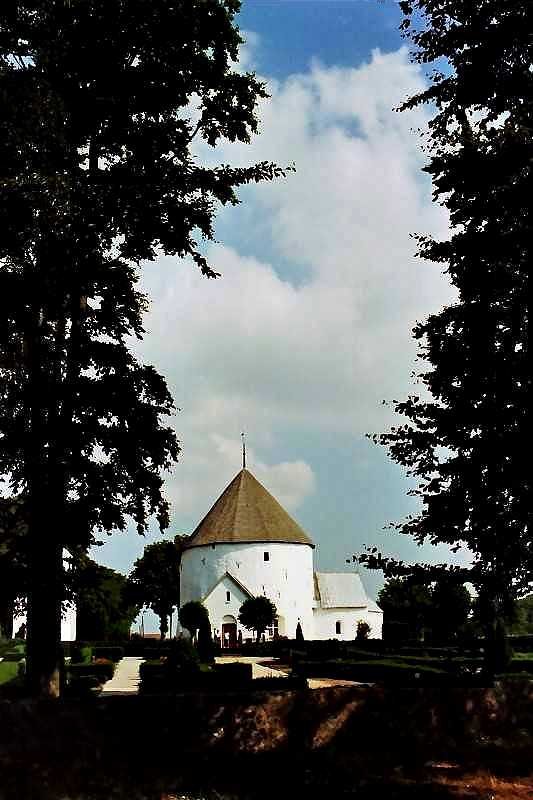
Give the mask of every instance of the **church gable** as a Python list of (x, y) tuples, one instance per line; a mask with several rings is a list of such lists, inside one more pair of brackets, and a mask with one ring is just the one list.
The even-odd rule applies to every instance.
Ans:
[(215, 604), (217, 608), (234, 607), (237, 602), (239, 608), (245, 600), (254, 596), (243, 584), (227, 571), (214, 585), (201, 601), (208, 606)]

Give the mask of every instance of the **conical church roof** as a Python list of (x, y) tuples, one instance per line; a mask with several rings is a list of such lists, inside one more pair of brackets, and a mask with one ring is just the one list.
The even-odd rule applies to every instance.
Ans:
[(242, 469), (230, 483), (192, 534), (186, 547), (193, 547), (219, 543), (270, 542), (299, 543), (314, 546), (311, 540), (278, 502), (247, 469)]

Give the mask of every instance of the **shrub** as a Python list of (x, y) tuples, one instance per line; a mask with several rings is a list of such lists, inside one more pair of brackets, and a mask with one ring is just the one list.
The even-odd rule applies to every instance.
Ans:
[(8, 683), (15, 679), (18, 675), (18, 665), (15, 663), (2, 661), (4, 662), (0, 662), (0, 685)]
[(70, 643), (69, 654), (72, 662), (79, 664), (83, 663), (87, 664), (91, 662), (93, 650), (91, 646), (83, 642), (76, 642), (71, 644)]
[(485, 685), (486, 681), (482, 675), (475, 676), (449, 672), (431, 665), (417, 664), (410, 664), (398, 661), (384, 659), (380, 661), (362, 661), (352, 662), (346, 661), (312, 662), (301, 661), (296, 668), (297, 674), (309, 677), (339, 679), (400, 686), (442, 686), (465, 685)]
[(356, 637), (357, 641), (363, 640), (367, 640), (371, 631), (371, 627), (367, 622), (363, 620), (359, 620), (357, 624)]
[(4, 653), (3, 658), (3, 662), (7, 663), (11, 662), (17, 663), (24, 658), (24, 652), (17, 650), (9, 650)]
[(82, 677), (91, 676), (98, 678), (99, 683), (103, 683), (113, 677), (115, 669), (114, 662), (103, 660), (99, 663), (88, 664), (84, 663), (69, 664), (66, 671), (68, 681)]
[(288, 691), (308, 689), (308, 681), (304, 676), (298, 675), (284, 677), (266, 677), (254, 679), (249, 688), (254, 691), (259, 690), (270, 691), (275, 690)]
[(65, 695), (73, 697), (85, 697), (95, 695), (100, 688), (101, 680), (97, 675), (81, 675), (71, 678), (65, 690)]
[(190, 640), (183, 637), (171, 641), (171, 647), (167, 649), (166, 662), (169, 669), (177, 669), (184, 671), (197, 672), (199, 669), (200, 660), (198, 652)]
[(216, 664), (213, 669), (214, 674), (220, 678), (221, 684), (228, 686), (238, 686), (242, 683), (248, 682), (252, 680), (253, 670), (252, 664), (239, 662), (234, 663)]
[(199, 666), (196, 670), (173, 668), (166, 662), (145, 662), (140, 666), (141, 692), (179, 692), (193, 690), (236, 690), (249, 687), (252, 681), (252, 665), (239, 663), (217, 664), (206, 670), (200, 670)]
[(92, 655), (94, 659), (104, 658), (116, 663), (124, 657), (124, 648), (120, 646), (94, 646), (92, 649)]

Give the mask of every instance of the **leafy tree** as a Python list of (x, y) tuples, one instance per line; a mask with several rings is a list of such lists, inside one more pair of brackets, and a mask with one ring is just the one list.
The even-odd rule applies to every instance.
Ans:
[(203, 257), (198, 239), (213, 239), (213, 219), (220, 204), (236, 204), (238, 186), (284, 174), (275, 164), (206, 167), (191, 153), (193, 139), (200, 136), (213, 147), (222, 139), (247, 142), (256, 129), (255, 106), (266, 91), (252, 73), (241, 74), (232, 67), (241, 39), (235, 21), (239, 0), (77, 0), (73, 2), (22, 0), (0, 6), (0, 472), (27, 501), (29, 580), (28, 605), (28, 678), (35, 695), (58, 696), (60, 665), (60, 606), (64, 592), (63, 547), (89, 547), (96, 532), (123, 529), (131, 517), (141, 533), (155, 514), (162, 529), (168, 524), (168, 505), (161, 492), (162, 474), (176, 461), (179, 449), (174, 432), (163, 421), (175, 410), (164, 380), (152, 367), (141, 364), (128, 350), (129, 336), (143, 337), (142, 317), (148, 303), (136, 286), (141, 262), (154, 260), (160, 253), (190, 258), (207, 277), (216, 274)]
[(214, 646), (212, 638), (211, 626), (209, 622), (209, 617), (208, 617), (202, 621), (198, 629), (197, 647), (200, 661), (204, 663), (210, 663), (214, 661)]
[(433, 584), (431, 592), (431, 611), (429, 620), (432, 633), (433, 641), (451, 642), (464, 630), (472, 608), (472, 597), (464, 584), (458, 583), (445, 576)]
[(164, 639), (168, 630), (168, 619), (172, 612), (173, 607), (179, 602), (179, 588), (180, 574), (179, 570), (180, 554), (174, 543), (167, 541), (161, 541), (146, 546), (142, 555), (135, 563), (128, 579), (129, 586), (128, 595), (132, 603), (152, 609), (160, 619), (160, 627), (161, 639)]
[(261, 637), (267, 628), (275, 623), (277, 615), (277, 610), (275, 605), (269, 599), (264, 596), (259, 596), (246, 599), (242, 605), (239, 612), (239, 620), (242, 625), (249, 630), (256, 631), (257, 637), (257, 642), (261, 641)]
[(112, 569), (98, 564), (86, 556), (74, 568), (74, 574), (72, 578), (73, 589), (76, 606), (76, 619), (77, 639), (84, 640), (116, 641), (129, 638), (130, 628), (139, 610), (138, 606), (131, 603), (128, 597), (126, 577)]
[[(433, 178), (434, 198), (448, 209), (453, 230), (446, 242), (419, 236), (419, 257), (444, 265), (457, 294), (457, 300), (415, 327), (414, 336), (420, 343), (420, 354), (427, 366), (417, 375), (423, 391), (393, 405), (406, 421), (375, 440), (389, 447), (390, 455), (418, 480), (413, 493), (422, 499), (422, 511), (399, 525), (400, 532), (414, 537), (417, 543), (443, 543), (472, 555), (474, 565), (461, 576), (471, 581), (482, 599), (488, 668), (493, 671), (504, 666), (505, 656), (501, 645), (505, 622), (512, 619), (516, 599), (530, 590), (533, 561), (531, 534), (531, 473), (525, 458), (531, 390), (531, 364), (528, 353), (528, 285), (533, 239), (529, 206), (532, 157), (533, 75), (530, 68), (533, 21), (530, 0), (488, 0), (474, 5), (467, 0), (403, 0), (404, 28), (414, 46), (413, 59), (422, 64), (448, 63), (450, 70), (434, 72), (429, 86), (404, 103), (403, 110), (430, 103), (436, 111), (430, 125), (427, 172)], [(400, 574), (404, 566), (385, 562), (371, 553), (366, 563)]]
[(427, 585), (414, 583), (408, 578), (390, 578), (378, 595), (378, 604), (383, 611), (384, 619), (384, 634), (391, 626), (400, 625), (405, 626), (408, 638), (422, 640), (431, 615), (431, 588)]
[(13, 634), (13, 614), (16, 609), (20, 608), (27, 590), (28, 576), (28, 571), (26, 547), (27, 539), (27, 528), (24, 503), (22, 498), (0, 498), (0, 638), (10, 638)]
[(356, 635), (356, 639), (359, 641), (364, 641), (368, 639), (371, 631), (371, 627), (367, 622), (363, 620), (359, 620), (357, 624)]
[(522, 635), (533, 635), (533, 594), (520, 599), (517, 604), (516, 611), (516, 616), (510, 628), (510, 633)]
[(200, 601), (191, 601), (184, 604), (179, 610), (178, 618), (180, 623), (189, 633), (192, 641), (196, 639), (197, 632), (201, 629), (209, 626), (209, 616), (206, 608)]
[(300, 622), (299, 620), (296, 627), (295, 638), (296, 642), (298, 643), (302, 643), (305, 641), (302, 627)]

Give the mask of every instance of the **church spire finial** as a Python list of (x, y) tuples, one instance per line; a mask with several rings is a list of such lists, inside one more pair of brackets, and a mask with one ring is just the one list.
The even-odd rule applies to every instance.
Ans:
[(242, 468), (246, 470), (246, 452), (245, 433), (243, 432), (241, 433), (242, 443)]

